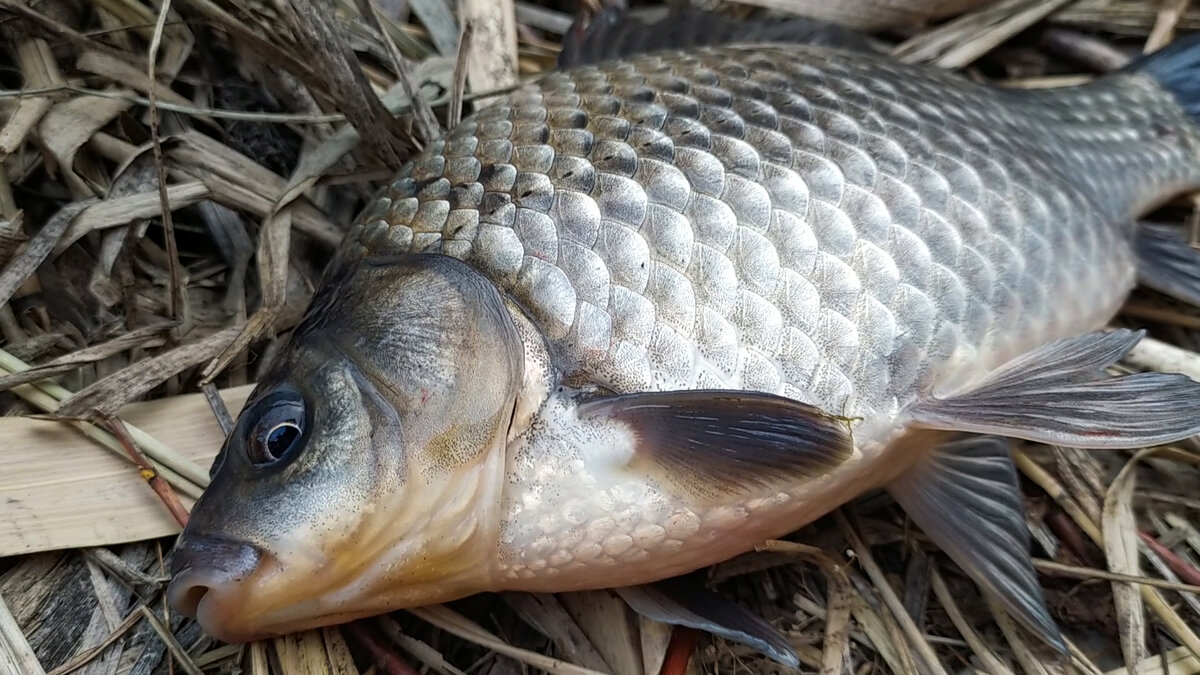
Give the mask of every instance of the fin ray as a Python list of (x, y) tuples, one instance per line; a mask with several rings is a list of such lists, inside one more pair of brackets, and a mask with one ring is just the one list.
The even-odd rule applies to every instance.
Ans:
[(782, 664), (795, 668), (800, 666), (799, 659), (786, 638), (764, 619), (730, 600), (698, 584), (690, 583), (685, 578), (678, 577), (646, 585), (614, 589), (635, 612), (659, 622), (699, 629), (756, 649)]
[(913, 422), (928, 428), (1000, 435), (1040, 442), (1084, 448), (1132, 448), (1173, 442), (1200, 433), (1200, 383), (1180, 374), (1142, 373), (1117, 377), (1108, 376), (1103, 370), (1117, 361), (1143, 337), (1144, 333), (1122, 329), (1057, 340), (1009, 362), (970, 390), (944, 398), (926, 398), (911, 408)]
[(578, 413), (581, 418), (610, 418), (627, 426), (635, 435), (635, 458), (651, 459), (674, 475), (695, 478), (681, 482), (694, 486), (706, 485), (732, 489), (766, 485), (777, 480), (809, 476), (825, 472), (841, 464), (851, 453), (851, 440), (844, 424), (816, 408), (781, 396), (745, 391), (698, 390), (690, 391), (650, 392), (601, 398), (579, 404)]
[(1139, 280), (1142, 285), (1196, 306), (1200, 306), (1200, 251), (1190, 245), (1180, 228), (1143, 222), (1138, 228), (1135, 243), (1138, 260), (1138, 270)]
[(1171, 92), (1180, 104), (1194, 120), (1200, 121), (1200, 34), (1192, 34), (1177, 38), (1171, 43), (1152, 53), (1144, 55), (1128, 64), (1124, 69), (1127, 72), (1145, 72), (1152, 76), (1165, 89)]
[(1030, 537), (1025, 520), (1017, 476), (1006, 439), (986, 436), (969, 436), (941, 444), (918, 465), (889, 485), (887, 489), (915, 523), (978, 584), (992, 594), (1015, 619), (1061, 653), (1067, 652), (1057, 626), (1046, 607), (1040, 584), (1030, 559)]

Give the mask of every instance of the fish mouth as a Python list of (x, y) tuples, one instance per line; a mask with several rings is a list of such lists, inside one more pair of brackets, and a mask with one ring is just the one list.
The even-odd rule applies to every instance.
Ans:
[(176, 612), (198, 621), (204, 632), (224, 642), (246, 642), (265, 636), (259, 631), (249, 630), (246, 626), (249, 615), (245, 607), (245, 596), (250, 580), (262, 569), (265, 556), (260, 549), (245, 543), (209, 536), (184, 535), (177, 544), (172, 563), (173, 578), (167, 589), (167, 601)]
[(273, 636), (269, 633), (249, 629), (243, 625), (239, 625), (244, 618), (236, 590), (221, 586), (205, 571), (188, 571), (175, 578), (168, 587), (168, 600), (176, 611), (197, 621), (204, 633), (225, 643), (244, 643)]
[(226, 643), (246, 643), (383, 613), (392, 608), (386, 601), (381, 604), (378, 596), (370, 596), (355, 582), (354, 567), (327, 560), (318, 565), (285, 565), (271, 552), (248, 544), (217, 537), (186, 534), (177, 543), (171, 568), (173, 576), (166, 592), (168, 602), (177, 613), (196, 620), (205, 634)]

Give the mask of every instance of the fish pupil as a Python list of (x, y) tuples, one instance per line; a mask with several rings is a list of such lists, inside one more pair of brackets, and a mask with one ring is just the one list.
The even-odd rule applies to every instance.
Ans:
[(279, 460), (300, 436), (301, 432), (297, 424), (289, 421), (277, 425), (268, 432), (265, 439), (264, 448), (270, 460)]

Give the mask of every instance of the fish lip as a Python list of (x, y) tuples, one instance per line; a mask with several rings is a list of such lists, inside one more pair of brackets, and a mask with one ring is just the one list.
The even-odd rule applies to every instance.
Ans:
[(257, 547), (247, 543), (223, 538), (202, 535), (186, 534), (178, 540), (172, 561), (172, 578), (166, 590), (167, 599), (171, 607), (180, 614), (198, 620), (206, 633), (223, 641), (244, 641), (249, 632), (236, 630), (237, 620), (246, 618), (240, 609), (247, 585), (254, 576), (262, 571), (264, 561), (270, 557)]
[(237, 603), (233, 597), (238, 591), (218, 584), (227, 581), (220, 576), (220, 572), (212, 568), (202, 569), (188, 569), (177, 574), (172, 580), (167, 589), (168, 602), (177, 613), (196, 620), (205, 633), (223, 642), (232, 643), (248, 642), (258, 639), (259, 635), (252, 635), (232, 625), (229, 619), (237, 616)]

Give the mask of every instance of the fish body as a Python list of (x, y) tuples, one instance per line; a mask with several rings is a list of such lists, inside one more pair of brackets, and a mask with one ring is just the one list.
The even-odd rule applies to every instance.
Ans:
[[(241, 640), (491, 590), (560, 591), (645, 584), (699, 569), (796, 529), (870, 488), (889, 487), (909, 512), (922, 514), (938, 481), (913, 478), (977, 455), (981, 476), (1012, 501), (1011, 461), (979, 445), (944, 457), (933, 450), (959, 430), (1111, 448), (1195, 434), (1197, 393), (1190, 380), (1089, 383), (1131, 344), (1123, 335), (1080, 339), (1108, 323), (1137, 279), (1135, 218), (1180, 191), (1200, 186), (1200, 130), (1163, 67), (1119, 73), (1080, 87), (1039, 91), (1005, 90), (872, 54), (816, 46), (758, 44), (668, 51), (555, 72), (466, 119), (410, 163), (349, 231), (300, 329), (249, 402), (185, 534), (171, 598), (215, 635)], [(1026, 559), (1017, 572), (980, 572), (981, 583), (1041, 600)], [(1101, 409), (1046, 411), (1093, 395)], [(1162, 406), (1145, 382), (1170, 390), (1178, 403)]]
[[(1099, 329), (1113, 316), (1134, 283), (1133, 219), (1149, 205), (1200, 181), (1199, 135), (1172, 95), (1142, 75), (1121, 76), (1073, 91), (1009, 92), (874, 56), (807, 46), (715, 48), (653, 55), (553, 74), (459, 125), (415, 162), (361, 218), (349, 237), (350, 256), (435, 250), (465, 260), (527, 312), (559, 377), (619, 393), (730, 388), (774, 393), (853, 420), (854, 454), (828, 474), (770, 484), (732, 498), (679, 497), (671, 476), (660, 477), (668, 487), (616, 470), (626, 459), (605, 449), (589, 452), (592, 424), (578, 424), (571, 393), (549, 394), (534, 426), (510, 445), (497, 575), (506, 585), (533, 590), (586, 588), (601, 571), (623, 586), (725, 559), (766, 537), (782, 535), (839, 504), (843, 495), (886, 484), (899, 464), (888, 448), (908, 427), (907, 411), (925, 393), (944, 395), (969, 387), (1007, 361), (1051, 341)], [(1162, 127), (1186, 131), (1159, 137)]]

